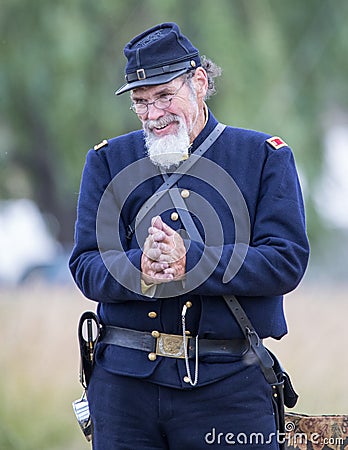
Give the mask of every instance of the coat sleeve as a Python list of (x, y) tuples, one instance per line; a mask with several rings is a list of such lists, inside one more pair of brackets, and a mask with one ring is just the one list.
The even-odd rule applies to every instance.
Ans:
[[(290, 148), (286, 147), (278, 150), (265, 149), (268, 154), (262, 169), (258, 200), (255, 211), (255, 217), (250, 226), (250, 241), (242, 243), (228, 243), (220, 246), (207, 247), (197, 242), (191, 242), (187, 254), (187, 284), (194, 286), (194, 293), (205, 295), (273, 296), (282, 295), (289, 292), (295, 288), (303, 277), (307, 265), (309, 254), (309, 245), (307, 240), (304, 209), (301, 190), (294, 159)], [(199, 284), (198, 280), (202, 273), (207, 274)], [(199, 271), (194, 269), (200, 265)]]
[(104, 152), (92, 150), (88, 152), (82, 176), (77, 211), (77, 219), (75, 229), (75, 243), (69, 263), (72, 275), (78, 287), (87, 298), (100, 302), (118, 302), (130, 300), (147, 300), (151, 302), (151, 298), (141, 295), (141, 250), (137, 248), (127, 249), (126, 229), (121, 218), (121, 208), (115, 198), (109, 169)]

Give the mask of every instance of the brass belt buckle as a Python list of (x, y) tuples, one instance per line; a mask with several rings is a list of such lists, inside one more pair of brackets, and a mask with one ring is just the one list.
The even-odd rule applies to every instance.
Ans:
[[(185, 357), (183, 336), (161, 333), (156, 340), (156, 354), (161, 356), (184, 359)], [(187, 337), (187, 343), (190, 338), (190, 336)]]

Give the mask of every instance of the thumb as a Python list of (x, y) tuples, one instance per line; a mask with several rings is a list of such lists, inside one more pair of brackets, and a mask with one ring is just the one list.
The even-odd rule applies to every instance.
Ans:
[(156, 228), (162, 231), (163, 229), (163, 225), (164, 225), (162, 220), (160, 216), (155, 216), (157, 217), (153, 217), (151, 221), (151, 226)]

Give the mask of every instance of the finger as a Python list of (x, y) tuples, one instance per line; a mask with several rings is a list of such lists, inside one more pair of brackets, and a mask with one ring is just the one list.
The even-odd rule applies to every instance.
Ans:
[(175, 250), (175, 246), (166, 244), (164, 243), (157, 243), (158, 247), (157, 248), (163, 253), (169, 254)]
[(147, 254), (148, 250), (152, 248), (156, 248), (158, 246), (157, 241), (155, 244), (152, 238), (152, 236), (147, 236), (147, 237), (144, 243), (143, 249), (143, 253)]
[(162, 280), (162, 282), (169, 282), (173, 280), (174, 279), (174, 275), (172, 274), (168, 274), (160, 273), (158, 276), (158, 280)]
[(154, 234), (159, 233), (157, 232), (162, 232), (162, 229), (160, 229), (156, 227), (151, 226), (148, 230), (149, 235), (152, 236)]
[(156, 216), (152, 218), (151, 222), (151, 226), (160, 229), (158, 230), (162, 230), (163, 222), (160, 216)]
[(164, 222), (160, 216), (155, 216), (157, 217), (152, 218), (151, 224), (152, 228), (156, 228), (157, 229), (165, 232), (168, 236), (172, 236), (172, 235), (177, 232)]
[(151, 248), (147, 250), (146, 255), (148, 258), (154, 261), (158, 260), (160, 257), (162, 253), (160, 249), (156, 248)]
[(151, 277), (154, 281), (154, 283), (160, 283), (172, 281), (174, 279), (174, 275), (170, 273), (157, 272)]
[(159, 242), (164, 240), (167, 236), (166, 235), (163, 231), (158, 231), (157, 229), (157, 232), (153, 234), (152, 233), (152, 237), (151, 235), (153, 241), (155, 242)]
[(165, 262), (166, 263), (153, 262), (150, 264), (150, 268), (155, 272), (160, 272), (164, 271), (169, 268), (169, 264)]
[(168, 225), (162, 221), (162, 228), (161, 228), (164, 233), (168, 236), (172, 236), (177, 232)]
[(159, 257), (156, 259), (161, 263), (166, 263), (170, 264), (174, 262), (173, 256), (172, 256), (169, 254), (167, 254), (161, 253)]
[(158, 274), (154, 274), (156, 275), (150, 276), (148, 275), (143, 278), (147, 285), (148, 284), (154, 284), (158, 285), (160, 284), (169, 282), (173, 280), (173, 275), (166, 275), (162, 274), (160, 277)]

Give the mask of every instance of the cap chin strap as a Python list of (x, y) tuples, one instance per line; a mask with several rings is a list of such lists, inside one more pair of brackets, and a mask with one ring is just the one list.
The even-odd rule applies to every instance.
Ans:
[[(164, 65), (160, 67), (146, 69), (142, 68), (137, 69), (136, 71), (125, 75), (125, 80), (129, 83), (136, 81), (140, 81), (157, 76), (168, 74), (186, 69), (187, 71), (192, 70), (199, 66), (194, 59), (183, 61), (176, 63), (172, 64)], [(191, 56), (194, 57), (199, 54), (196, 54)]]

